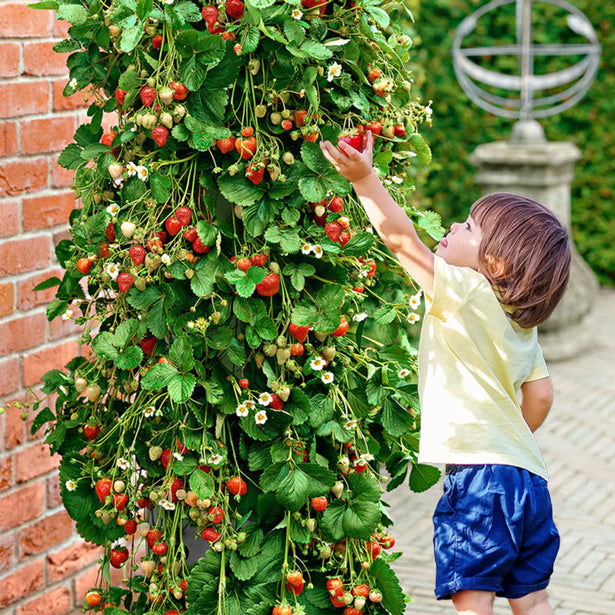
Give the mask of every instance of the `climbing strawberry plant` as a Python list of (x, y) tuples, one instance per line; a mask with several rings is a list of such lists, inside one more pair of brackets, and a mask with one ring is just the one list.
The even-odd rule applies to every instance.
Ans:
[[(425, 489), (437, 479), (437, 470), (416, 464), (418, 420), (414, 350), (407, 333), (421, 299), (409, 287), (401, 269), (373, 232), (348, 183), (323, 158), (317, 141), (343, 139), (361, 149), (366, 128), (376, 135), (375, 166), (397, 199), (404, 203), (412, 184), (412, 165), (428, 163), (430, 154), (417, 129), (431, 112), (414, 99), (405, 64), (412, 41), (394, 28), (396, 5), (373, 0), (231, 0), (207, 5), (189, 0), (51, 0), (31, 6), (54, 11), (70, 24), (69, 37), (54, 48), (67, 56), (70, 78), (64, 94), (85, 90), (90, 98), (89, 117), (59, 157), (59, 164), (74, 171), (74, 191), (79, 203), (70, 216), (70, 238), (58, 243), (57, 256), (66, 273), (39, 286), (58, 290), (47, 317), (73, 318), (84, 327), (80, 342), (91, 350), (44, 377), (44, 392), (54, 396), (50, 408), (37, 403), (33, 431), (48, 424), (47, 443), (62, 456), (60, 475), (63, 502), (83, 538), (101, 546), (99, 581), (85, 596), (84, 609), (108, 613), (273, 615), (344, 613), (350, 615), (404, 612), (405, 598), (391, 565), (394, 540), (381, 494), (407, 479), (414, 490)], [(436, 237), (440, 231), (437, 217), (406, 206), (417, 225)]]

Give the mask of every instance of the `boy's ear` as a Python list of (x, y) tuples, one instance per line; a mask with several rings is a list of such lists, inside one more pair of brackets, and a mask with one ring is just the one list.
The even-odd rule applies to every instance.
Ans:
[(486, 255), (486, 260), (487, 266), (490, 276), (496, 279), (504, 277), (506, 274), (506, 268), (504, 260), (500, 257), (494, 257), (490, 255)]

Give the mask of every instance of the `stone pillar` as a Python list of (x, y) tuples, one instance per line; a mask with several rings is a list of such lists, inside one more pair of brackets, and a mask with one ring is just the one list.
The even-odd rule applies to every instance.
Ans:
[[(571, 184), (574, 177), (574, 163), (581, 157), (580, 150), (571, 142), (549, 142), (533, 144), (515, 144), (503, 141), (479, 145), (468, 160), (477, 168), (476, 182), (484, 194), (503, 191), (521, 194), (542, 203), (557, 215), (571, 233), (570, 211), (571, 193)], [(539, 327), (539, 337), (545, 356), (549, 360), (561, 360), (569, 358), (592, 345), (591, 333), (586, 324), (586, 320), (594, 304), (598, 283), (594, 273), (584, 261), (573, 244), (570, 280), (567, 289), (561, 302), (547, 321)]]

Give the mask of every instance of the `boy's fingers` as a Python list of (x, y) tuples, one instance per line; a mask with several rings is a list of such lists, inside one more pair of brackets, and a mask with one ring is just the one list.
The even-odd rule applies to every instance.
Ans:
[(338, 144), (339, 149), (343, 151), (349, 158), (353, 159), (357, 159), (360, 157), (360, 153), (354, 148), (345, 142), (341, 140)]
[(336, 154), (335, 150), (332, 145), (328, 142), (324, 141), (320, 143), (322, 153), (327, 160), (335, 166), (337, 166), (337, 158), (338, 154)]

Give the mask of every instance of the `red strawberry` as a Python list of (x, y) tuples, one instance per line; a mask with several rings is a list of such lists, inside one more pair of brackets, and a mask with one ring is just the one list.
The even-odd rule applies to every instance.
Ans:
[(245, 175), (250, 181), (256, 185), (260, 184), (263, 179), (265, 168), (260, 164), (249, 164), (246, 170)]
[(81, 258), (77, 260), (76, 265), (78, 271), (84, 274), (87, 274), (90, 270), (92, 266), (92, 260), (88, 258)]
[(105, 234), (107, 238), (110, 242), (114, 242), (116, 238), (115, 230), (113, 224), (113, 222), (109, 222), (108, 226), (106, 227)]
[(323, 511), (327, 508), (328, 504), (327, 498), (323, 496), (318, 496), (320, 497), (315, 497), (311, 498), (311, 505), (312, 509), (319, 512)]
[(137, 246), (132, 246), (129, 250), (129, 255), (134, 264), (138, 266), (142, 264), (145, 258), (146, 254), (146, 249), (139, 245), (135, 245)]
[(161, 252), (163, 248), (163, 242), (159, 237), (155, 237), (147, 241), (146, 248), (151, 252)]
[(157, 542), (161, 540), (163, 534), (160, 529), (152, 529), (148, 531), (146, 536), (148, 544), (150, 548)]
[(207, 527), (203, 529), (201, 537), (211, 543), (217, 542), (221, 536), (220, 532), (211, 527)]
[(369, 554), (371, 555), (372, 559), (375, 559), (380, 554), (381, 550), (381, 545), (377, 542), (376, 542), (371, 541), (366, 543), (367, 549)]
[(370, 589), (368, 585), (364, 583), (356, 586), (352, 588), (352, 594), (355, 596), (361, 596), (366, 597), (369, 595)]
[(154, 49), (158, 50), (162, 47), (163, 39), (162, 35), (158, 34), (153, 37), (152, 41), (152, 45)]
[(331, 241), (336, 242), (339, 240), (340, 235), (342, 228), (340, 224), (336, 222), (331, 222), (326, 224), (324, 228), (327, 235)]
[(119, 546), (112, 549), (110, 556), (110, 564), (115, 568), (120, 568), (128, 559), (129, 555), (128, 550), (124, 547)]
[(218, 506), (214, 506), (209, 509), (207, 513), (208, 518), (210, 519), (212, 523), (217, 524), (221, 523), (224, 518), (224, 510)]
[(111, 147), (112, 144), (116, 136), (116, 132), (111, 131), (110, 132), (104, 133), (101, 138), (101, 143), (110, 147)]
[(285, 585), (286, 585), (287, 590), (292, 593), (296, 596), (300, 595), (303, 590), (305, 583), (297, 584), (299, 585), (294, 585), (287, 581)]
[(281, 123), (282, 128), (285, 130), (290, 130), (293, 126), (293, 124), (291, 120), (289, 119), (284, 119)]
[(122, 90), (118, 88), (115, 92), (115, 96), (116, 102), (118, 106), (122, 106), (124, 103), (127, 92)]
[(243, 496), (247, 491), (248, 487), (246, 482), (242, 480), (238, 475), (229, 479), (226, 485), (227, 490), (234, 495), (238, 495)]
[(157, 341), (157, 337), (148, 337), (141, 339), (140, 344), (143, 351), (146, 355), (151, 356), (152, 353)]
[(160, 459), (161, 463), (165, 470), (166, 469), (167, 469), (170, 462), (172, 463), (172, 452), (169, 448), (165, 448), (162, 453)]
[(183, 235), (186, 240), (192, 243), (193, 242), (197, 239), (198, 239), (198, 235), (195, 227), (192, 227), (184, 231)]
[(259, 295), (264, 296), (272, 296), (276, 294), (279, 290), (280, 284), (280, 279), (278, 273), (271, 273), (273, 274), (266, 275), (262, 281), (256, 285), (256, 290)]
[(304, 578), (301, 572), (297, 570), (294, 570), (287, 573), (286, 580), (289, 583), (294, 586), (298, 586), (304, 583)]
[(168, 545), (164, 542), (156, 542), (151, 548), (152, 552), (157, 555), (161, 555), (161, 556), (166, 554), (168, 550)]
[(159, 147), (163, 147), (166, 143), (169, 135), (169, 130), (164, 126), (158, 126), (152, 129), (151, 134), (152, 138)]
[(97, 425), (93, 425), (87, 424), (84, 427), (84, 434), (86, 438), (90, 440), (94, 440), (97, 436), (101, 428)]
[(180, 82), (170, 82), (169, 87), (174, 90), (173, 99), (178, 101), (182, 101), (186, 99), (188, 95), (188, 90), (184, 84)]
[(382, 124), (379, 120), (374, 120), (367, 123), (367, 129), (374, 135), (380, 135), (382, 131)]
[(252, 157), (256, 151), (257, 145), (256, 139), (254, 136), (250, 136), (246, 138), (237, 138), (235, 141), (235, 150), (239, 153), (241, 158), (245, 160), (252, 158)]
[(344, 335), (345, 335), (349, 328), (349, 324), (346, 319), (345, 316), (342, 315), (340, 323), (337, 329), (332, 333), (330, 334), (334, 337), (340, 337)]
[(320, 16), (323, 16), (325, 14), (326, 6), (326, 0), (302, 0), (302, 6), (308, 9), (316, 7), (320, 7), (319, 10)]
[(112, 485), (112, 481), (108, 478), (102, 478), (96, 483), (95, 487), (95, 491), (98, 498), (101, 503), (105, 503), (106, 497), (111, 494)]
[(203, 254), (209, 252), (210, 248), (210, 247), (203, 244), (201, 240), (197, 237), (192, 243), (192, 247), (194, 252), (198, 254)]
[(336, 213), (340, 213), (343, 209), (344, 204), (344, 200), (339, 196), (335, 196), (328, 205), (327, 208), (332, 212)]
[(345, 246), (351, 238), (351, 236), (349, 232), (344, 230), (340, 234), (339, 238), (339, 242), (342, 248), (346, 247)]
[(359, 151), (363, 151), (364, 147), (364, 135), (358, 131), (340, 135), (338, 139), (338, 148), (341, 141), (349, 145), (355, 149)]
[(207, 6), (202, 9), (201, 14), (207, 25), (208, 30), (210, 34), (216, 34), (220, 33), (224, 29), (220, 26), (216, 27), (219, 15), (219, 11), (217, 7), (212, 5), (213, 6)]
[(249, 386), (249, 380), (247, 379), (240, 379), (238, 382), (239, 386), (244, 389), (247, 389)]
[(247, 272), (248, 269), (253, 266), (252, 260), (248, 258), (241, 258), (236, 261), (236, 267), (245, 272)]
[(113, 505), (118, 511), (122, 511), (126, 506), (128, 504), (129, 498), (127, 494), (114, 493), (112, 497), (113, 497)]
[(250, 137), (254, 135), (254, 130), (251, 126), (247, 126), (241, 129), (241, 136), (244, 137)]
[(291, 356), (301, 356), (305, 353), (305, 348), (303, 344), (301, 343), (296, 343), (291, 345), (290, 349), (291, 353)]
[(381, 545), (384, 549), (389, 549), (393, 547), (394, 546), (396, 541), (394, 537), (389, 534), (385, 534), (379, 541)]
[(280, 397), (275, 393), (271, 394), (272, 399), (269, 405), (269, 407), (275, 410), (281, 411), (283, 409), (284, 403)]
[(133, 277), (130, 273), (121, 272), (117, 277), (116, 281), (120, 292), (124, 293), (128, 291), (132, 285), (134, 281)]
[(240, 0), (227, 0), (226, 9), (226, 14), (235, 20), (239, 19), (243, 16), (244, 12), (244, 3)]
[(372, 68), (368, 71), (367, 76), (368, 80), (372, 83), (377, 79), (382, 76), (382, 71), (378, 68)]
[(235, 138), (232, 136), (216, 140), (216, 144), (220, 151), (225, 154), (235, 149)]
[(305, 120), (306, 115), (307, 117), (307, 111), (303, 109), (302, 109), (295, 112), (294, 117), (295, 124), (297, 128), (304, 126)]
[(406, 136), (406, 129), (404, 125), (402, 124), (398, 124), (394, 126), (394, 136), (397, 137), (402, 138)]
[(267, 261), (268, 258), (266, 254), (262, 253), (257, 253), (259, 254), (254, 255), (250, 258), (252, 265), (256, 266), (263, 267), (266, 265)]
[(125, 523), (124, 528), (126, 534), (128, 535), (132, 535), (136, 533), (137, 527), (137, 522), (134, 520), (130, 520)]
[(96, 590), (91, 590), (86, 593), (85, 597), (85, 601), (88, 606), (92, 607), (96, 607), (101, 603), (102, 599), (100, 592)]
[(174, 236), (181, 231), (182, 225), (180, 221), (175, 217), (169, 217), (165, 222), (165, 227), (168, 232), (172, 236)]
[(174, 478), (170, 488), (171, 498), (172, 502), (178, 502), (178, 499), (176, 494), (178, 490), (183, 488), (184, 486), (184, 482), (178, 478)]
[(189, 207), (183, 206), (176, 209), (174, 213), (176, 219), (178, 219), (182, 227), (186, 227), (190, 224), (192, 213)]
[(299, 342), (303, 342), (306, 340), (309, 330), (309, 325), (301, 326), (297, 325), (291, 322), (288, 328), (289, 334)]
[(151, 106), (154, 102), (156, 98), (157, 94), (156, 95), (156, 90), (147, 86), (141, 88), (139, 95), (143, 105), (147, 107)]

